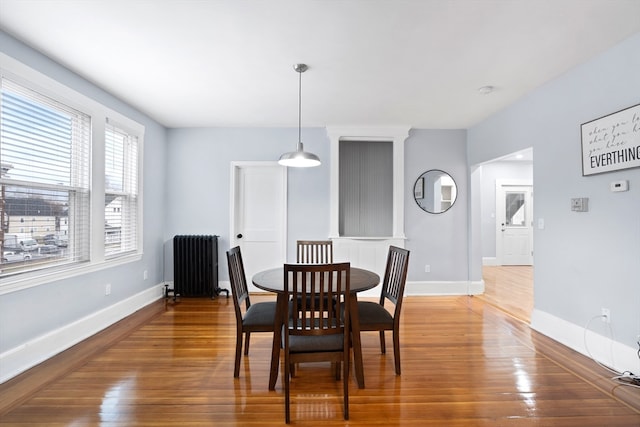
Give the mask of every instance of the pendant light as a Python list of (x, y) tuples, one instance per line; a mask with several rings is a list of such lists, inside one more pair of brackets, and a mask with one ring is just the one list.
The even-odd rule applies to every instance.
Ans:
[(312, 167), (320, 165), (321, 163), (317, 155), (303, 150), (303, 144), (301, 140), (301, 76), (308, 68), (306, 64), (294, 64), (294, 70), (299, 73), (298, 121), (298, 138), (297, 149), (296, 151), (284, 153), (280, 158), (278, 162), (280, 165), (292, 167)]

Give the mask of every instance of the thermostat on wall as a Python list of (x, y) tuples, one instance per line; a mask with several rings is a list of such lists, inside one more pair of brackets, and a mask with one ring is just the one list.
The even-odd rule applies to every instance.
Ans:
[(611, 182), (610, 187), (612, 192), (619, 192), (628, 191), (628, 180), (623, 180), (619, 181)]

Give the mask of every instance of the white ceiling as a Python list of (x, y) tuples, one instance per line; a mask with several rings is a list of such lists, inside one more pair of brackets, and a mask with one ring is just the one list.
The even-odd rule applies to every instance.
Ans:
[[(198, 0), (0, 0), (0, 28), (170, 127), (225, 126), (298, 126), (298, 75), (293, 69), (294, 63), (307, 63), (310, 69), (302, 75), (302, 126), (352, 125), (357, 126), (407, 125), (417, 128), (468, 128), (552, 79), (640, 31), (640, 0)], [(476, 89), (486, 85), (495, 86), (495, 92), (482, 96)]]

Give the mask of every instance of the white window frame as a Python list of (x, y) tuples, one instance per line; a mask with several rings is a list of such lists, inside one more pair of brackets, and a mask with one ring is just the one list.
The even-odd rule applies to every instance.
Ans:
[(399, 126), (395, 127), (327, 127), (327, 133), (330, 139), (330, 231), (329, 238), (338, 239), (344, 237), (339, 235), (339, 146), (341, 141), (391, 141), (393, 145), (393, 213), (392, 236), (377, 236), (373, 237), (351, 236), (345, 238), (350, 239), (405, 239), (404, 224), (404, 147), (405, 141), (409, 134), (410, 127)]
[[(0, 285), (0, 295), (99, 270), (126, 263), (141, 260), (143, 253), (143, 168), (144, 126), (125, 116), (35, 70), (0, 51), (0, 69), (10, 75), (17, 82), (36, 89), (41, 93), (91, 116), (92, 127), (91, 168), (90, 257), (89, 262), (71, 265), (66, 268), (54, 268), (28, 272), (2, 278)], [(104, 221), (105, 169), (104, 165), (105, 125), (108, 118), (124, 126), (138, 137), (138, 172), (137, 242), (135, 251), (125, 253), (120, 256), (105, 257), (104, 244)]]
[[(139, 194), (141, 189), (139, 172), (141, 168), (140, 160), (141, 146), (139, 132), (128, 128), (113, 117), (109, 117), (106, 125), (112, 127), (114, 132), (120, 133), (126, 135), (126, 139), (135, 140), (135, 147), (131, 148), (123, 147), (123, 158), (121, 159), (123, 163), (123, 188), (119, 191), (110, 190), (105, 188), (105, 195), (119, 196), (125, 199), (134, 199), (136, 206), (129, 210), (129, 204), (125, 202), (124, 206), (117, 208), (121, 221), (130, 226), (121, 227), (120, 240), (124, 238), (127, 242), (124, 247), (116, 251), (109, 252), (106, 247), (109, 243), (106, 229), (103, 238), (103, 242), (105, 246), (105, 257), (110, 258), (126, 256), (128, 252), (136, 252), (140, 242), (136, 240), (141, 228), (139, 210), (142, 206), (139, 202)], [(134, 249), (129, 247), (132, 241), (128, 236), (134, 232), (136, 239), (133, 239)], [(135, 155), (135, 166), (129, 157)], [(131, 225), (130, 217), (134, 216), (135, 224)], [(103, 213), (106, 219), (106, 209), (103, 209)], [(106, 154), (104, 150), (104, 157), (106, 160)], [(104, 224), (108, 223), (105, 219)]]

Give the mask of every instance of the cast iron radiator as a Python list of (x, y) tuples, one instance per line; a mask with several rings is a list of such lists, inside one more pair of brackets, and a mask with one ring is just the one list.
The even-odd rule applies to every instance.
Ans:
[(218, 288), (218, 236), (212, 235), (176, 235), (173, 240), (174, 286), (173, 291), (175, 300), (176, 296), (197, 297), (209, 296), (213, 298), (225, 291), (228, 297), (228, 290)]

